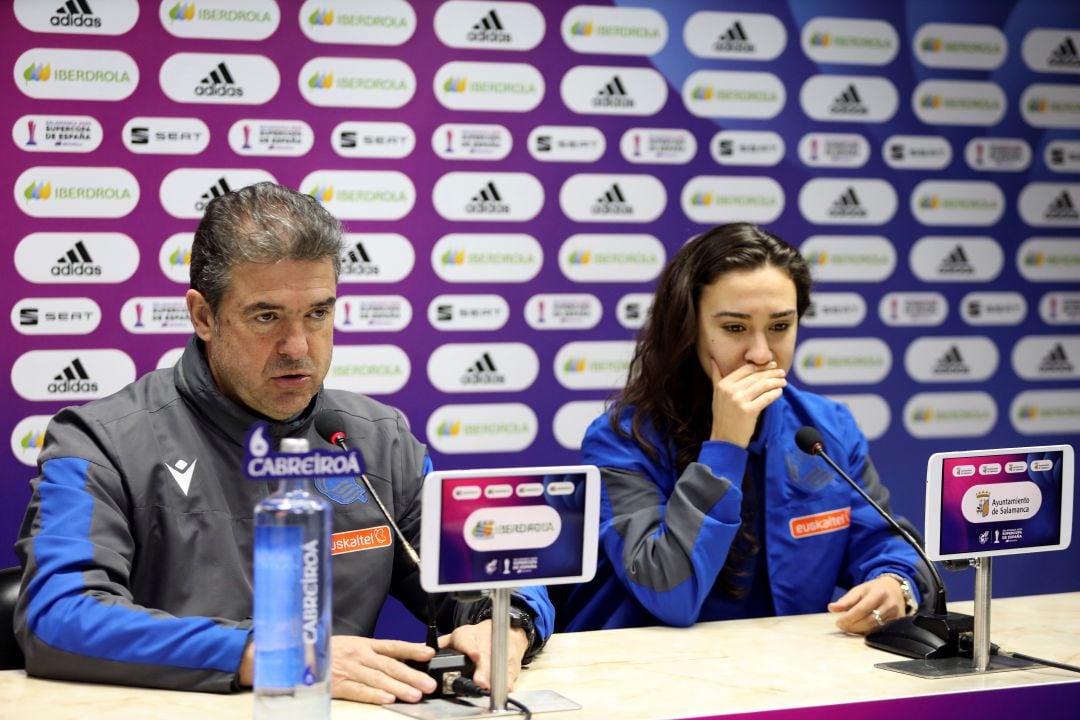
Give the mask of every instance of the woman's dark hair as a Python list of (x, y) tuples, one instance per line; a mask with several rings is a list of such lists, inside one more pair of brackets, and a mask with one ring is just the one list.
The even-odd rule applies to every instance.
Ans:
[[(773, 234), (746, 222), (718, 226), (691, 240), (677, 252), (660, 277), (649, 317), (639, 334), (624, 389), (612, 406), (611, 421), (615, 431), (627, 436), (618, 421), (627, 407), (633, 408), (629, 435), (656, 461), (662, 449), (655, 446), (648, 436), (665, 438), (668, 450), (673, 452), (677, 471), (681, 473), (697, 456), (712, 427), (712, 388), (710, 379), (701, 366), (697, 350), (699, 300), (704, 289), (728, 272), (774, 267), (788, 274), (796, 288), (796, 312), (801, 319), (810, 302), (811, 277), (807, 264), (797, 250)], [(739, 534), (753, 555), (757, 546), (746, 517)], [(731, 585), (728, 580), (739, 553), (732, 552), (719, 579), (726, 590)]]

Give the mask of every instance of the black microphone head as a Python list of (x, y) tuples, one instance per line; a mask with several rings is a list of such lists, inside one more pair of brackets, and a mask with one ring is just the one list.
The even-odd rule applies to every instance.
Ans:
[(795, 436), (795, 441), (800, 450), (808, 454), (815, 455), (824, 449), (824, 444), (822, 435), (817, 429), (811, 426), (805, 426), (798, 430)]
[(331, 410), (323, 410), (313, 415), (314, 426), (318, 434), (325, 440), (333, 445), (338, 445), (340, 440), (345, 440), (346, 434), (344, 431), (343, 424), (338, 413)]

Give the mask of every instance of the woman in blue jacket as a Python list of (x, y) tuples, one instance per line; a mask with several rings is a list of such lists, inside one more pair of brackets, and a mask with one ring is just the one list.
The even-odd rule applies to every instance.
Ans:
[[(809, 305), (811, 278), (805, 261), (791, 245), (752, 224), (718, 226), (688, 243), (676, 254), (660, 278), (650, 317), (639, 337), (625, 388), (610, 410), (591, 424), (582, 444), (583, 461), (601, 467), (603, 481), (597, 578), (572, 590), (559, 614), (563, 629), (578, 630), (662, 624), (688, 626), (700, 621), (829, 611), (837, 614), (837, 627), (861, 635), (916, 608), (916, 555), (859, 496), (818, 458), (798, 450), (793, 439), (800, 427), (811, 424), (821, 432), (831, 456), (872, 494), (888, 502), (868, 454), (867, 441), (846, 407), (788, 384), (799, 320)], [(834, 601), (838, 587), (848, 590)]]

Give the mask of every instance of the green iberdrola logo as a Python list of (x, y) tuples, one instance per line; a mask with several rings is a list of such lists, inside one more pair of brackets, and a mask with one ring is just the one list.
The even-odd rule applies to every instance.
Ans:
[(28, 82), (41, 82), (48, 81), (51, 76), (51, 64), (42, 63), (32, 64), (26, 68), (23, 74), (24, 79)]
[(333, 72), (328, 73), (316, 73), (312, 75), (308, 82), (309, 87), (313, 89), (330, 89), (333, 85)]
[(24, 196), (26, 200), (46, 200), (50, 198), (52, 194), (51, 182), (35, 183), (32, 182), (24, 191)]
[(317, 26), (331, 26), (334, 22), (334, 14), (333, 10), (326, 11), (321, 9), (316, 9), (309, 17), (309, 24)]
[(196, 10), (194, 2), (188, 3), (182, 3), (178, 2), (169, 10), (168, 15), (171, 20), (190, 21), (195, 17)]

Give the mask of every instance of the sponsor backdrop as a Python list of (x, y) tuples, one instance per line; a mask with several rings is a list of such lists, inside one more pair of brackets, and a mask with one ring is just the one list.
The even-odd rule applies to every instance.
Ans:
[[(1, 459), (0, 538), (14, 539), (47, 420), (58, 408), (109, 394), (142, 373), (173, 363), (190, 329), (183, 302), (192, 234), (209, 199), (252, 182), (271, 179), (311, 194), (345, 222), (348, 232), (336, 319), (337, 347), (327, 384), (376, 396), (403, 409), (440, 468), (573, 463), (583, 430), (622, 379), (658, 273), (682, 242), (714, 224), (739, 220), (759, 222), (803, 249), (818, 282), (794, 361), (794, 383), (848, 403), (866, 433), (898, 510), (922, 525), (925, 460), (934, 451), (1077, 441), (1080, 420), (1080, 4), (1029, 0), (891, 3), (667, 0), (610, 3), (390, 0), (13, 0), (0, 9), (0, 58), (11, 74), (1, 113), (11, 138), (3, 162), (4, 244), (15, 260), (0, 270), (10, 329), (0, 351), (6, 368), (0, 424), (11, 448)], [(995, 591), (999, 595), (1080, 589), (1080, 542), (1068, 552), (998, 560)], [(955, 597), (971, 597), (971, 572), (947, 577)]]

